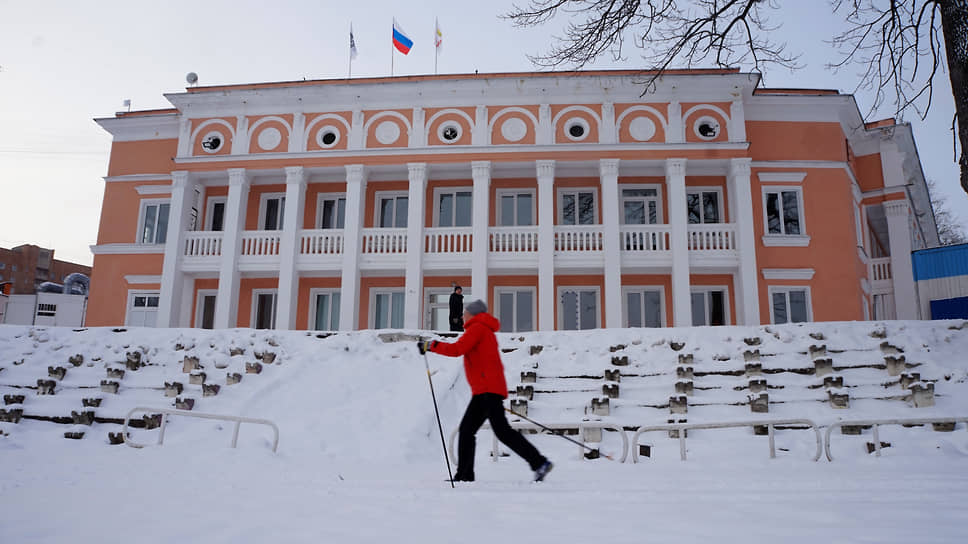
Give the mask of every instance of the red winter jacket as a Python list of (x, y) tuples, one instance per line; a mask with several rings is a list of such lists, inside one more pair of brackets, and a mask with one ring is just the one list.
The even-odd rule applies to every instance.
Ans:
[(508, 395), (503, 366), (501, 361), (495, 332), (500, 329), (499, 320), (485, 312), (476, 315), (464, 323), (465, 331), (454, 344), (436, 341), (431, 344), (430, 351), (443, 355), (455, 357), (463, 355), (465, 374), (473, 395), (485, 393), (495, 393), (506, 399)]

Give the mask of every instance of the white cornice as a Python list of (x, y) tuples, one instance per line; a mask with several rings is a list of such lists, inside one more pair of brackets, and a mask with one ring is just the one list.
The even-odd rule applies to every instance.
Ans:
[(118, 243), (116, 244), (111, 244), (91, 245), (90, 248), (94, 255), (112, 255), (135, 254), (163, 254), (165, 250), (165, 244), (128, 244)]
[(125, 281), (129, 284), (161, 284), (161, 275), (125, 275), (124, 277)]
[(762, 274), (765, 280), (811, 280), (815, 274), (815, 270), (811, 268), (802, 268), (794, 269), (762, 269)]
[(807, 235), (762, 235), (762, 242), (765, 247), (808, 247), (810, 242), (811, 237)]
[(115, 176), (108, 176), (101, 178), (106, 182), (137, 182), (160, 181), (171, 182), (171, 177), (170, 173), (148, 174), (135, 174)]
[(767, 172), (761, 171), (757, 173), (757, 175), (760, 181), (764, 183), (786, 182), (791, 183), (801, 183), (806, 176), (806, 172)]
[(179, 114), (175, 113), (167, 114), (93, 119), (94, 121), (113, 136), (113, 140), (117, 142), (126, 141), (134, 141), (172, 139), (178, 139)]
[(141, 195), (147, 195), (170, 194), (173, 188), (169, 185), (144, 185), (142, 186), (137, 186), (136, 191)]

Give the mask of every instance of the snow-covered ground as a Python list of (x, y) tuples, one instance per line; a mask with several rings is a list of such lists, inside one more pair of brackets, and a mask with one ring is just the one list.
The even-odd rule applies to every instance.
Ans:
[[(816, 446), (812, 430), (777, 430), (777, 458), (770, 460), (766, 437), (754, 436), (749, 428), (689, 431), (686, 462), (679, 461), (679, 442), (663, 432), (644, 434), (639, 443), (652, 445), (652, 456), (637, 463), (580, 459), (577, 446), (553, 435), (528, 436), (557, 465), (546, 482), (533, 484), (526, 464), (513, 455), (491, 462), (489, 430), (478, 433), (477, 482), (450, 488), (424, 364), (411, 342), (382, 342), (377, 330), (326, 336), (296, 331), (140, 329), (67, 329), (0, 326), (0, 394), (24, 394), (24, 402), (1, 407), (23, 410), (24, 420), (0, 425), (0, 542), (388, 542), (599, 541), (603, 542), (964, 542), (968, 526), (968, 433), (963, 422), (952, 432), (934, 432), (931, 427), (881, 426), (880, 441), (890, 443), (879, 458), (867, 453), (871, 429), (860, 436), (832, 435), (833, 461), (812, 461)], [(520, 385), (522, 370), (538, 373), (528, 415), (541, 422), (576, 424), (586, 418), (628, 427), (663, 424), (671, 417), (699, 422), (808, 418), (823, 426), (844, 419), (968, 416), (968, 325), (950, 322), (821, 323), (785, 326), (615, 330), (500, 335), (510, 389)], [(163, 385), (176, 381), (185, 384), (181, 397), (195, 399), (194, 412), (242, 415), (273, 420), (280, 428), (279, 451), (272, 453), (269, 428), (243, 424), (237, 449), (231, 449), (232, 423), (172, 416), (162, 445), (141, 449), (108, 445), (107, 434), (122, 429), (117, 423), (60, 424), (42, 420), (92, 409), (100, 421), (120, 419), (134, 406), (171, 407)], [(445, 435), (450, 439), (469, 397), (459, 360), (430, 355), (429, 362)], [(935, 406), (917, 409), (884, 367), (884, 355), (902, 355), (923, 384), (935, 384)], [(814, 368), (809, 346), (824, 346), (845, 386), (851, 405), (846, 411), (831, 408), (822, 379), (804, 370)], [(770, 400), (769, 414), (750, 414), (744, 352), (759, 349)], [(669, 415), (679, 355), (693, 354), (694, 386), (687, 415)], [(621, 370), (620, 396), (612, 399), (610, 415), (587, 415), (589, 400), (601, 397), (604, 369)], [(182, 370), (185, 355), (198, 357), (208, 383), (222, 385), (218, 395), (205, 397)], [(99, 391), (107, 367), (120, 370), (133, 351), (141, 352), (142, 366), (126, 370), (117, 395)], [(37, 394), (37, 382), (58, 366), (68, 369), (51, 396)], [(265, 351), (276, 355), (260, 374), (245, 374), (245, 365)], [(616, 433), (605, 433), (600, 451), (617, 456), (622, 448)], [(154, 444), (159, 430), (133, 429), (131, 439)], [(101, 407), (82, 408), (81, 398), (102, 398)], [(629, 355), (629, 366), (612, 366), (611, 357)], [(226, 374), (243, 373), (242, 382), (227, 386)], [(65, 440), (65, 431), (85, 431), (82, 440)], [(76, 367), (67, 360), (79, 353), (85, 360)]]

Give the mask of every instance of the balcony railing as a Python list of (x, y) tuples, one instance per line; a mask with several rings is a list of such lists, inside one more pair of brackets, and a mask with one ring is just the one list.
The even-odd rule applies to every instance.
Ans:
[(407, 252), (407, 228), (368, 228), (363, 230), (362, 237), (361, 254), (393, 255)]
[(344, 238), (343, 229), (324, 229), (322, 230), (301, 230), (299, 236), (299, 254), (309, 256), (341, 255), (344, 251)]
[(282, 231), (243, 231), (241, 235), (241, 246), (240, 257), (275, 257), (279, 256), (281, 243), (281, 237)]
[(671, 226), (667, 224), (661, 224), (657, 225), (623, 225), (620, 230), (621, 242), (621, 247), (624, 251), (635, 252), (661, 252), (668, 251), (670, 247)]
[(430, 228), (424, 230), (425, 245), (424, 247), (425, 253), (432, 254), (436, 254), (443, 253), (447, 254), (460, 253), (468, 253), (472, 251), (472, 228), (468, 227), (446, 227), (444, 228)]
[(688, 249), (692, 251), (734, 251), (737, 249), (735, 224), (727, 223), (719, 223), (715, 224), (694, 224), (688, 225), (687, 230)]
[(581, 225), (579, 226), (559, 226), (555, 227), (555, 250), (559, 252), (595, 252), (602, 251), (603, 247), (603, 225)]
[(221, 256), (222, 250), (223, 231), (191, 231), (186, 233), (185, 240), (185, 246), (184, 257), (217, 257)]
[(493, 227), (489, 228), (489, 251), (492, 252), (505, 254), (522, 253), (530, 253), (538, 251), (538, 226), (518, 226), (516, 227)]
[(882, 258), (875, 258), (870, 260), (870, 273), (871, 281), (875, 282), (882, 281), (888, 281), (892, 279), (891, 261), (891, 257), (884, 257)]

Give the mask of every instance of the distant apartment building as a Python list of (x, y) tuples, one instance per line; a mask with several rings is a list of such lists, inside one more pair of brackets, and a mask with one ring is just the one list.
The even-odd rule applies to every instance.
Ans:
[(92, 271), (92, 267), (54, 259), (54, 250), (28, 244), (17, 246), (11, 249), (0, 248), (0, 283), (10, 282), (9, 287), (4, 291), (8, 294), (33, 294), (42, 283), (47, 282), (62, 283), (67, 276), (73, 273), (80, 273), (90, 277)]
[(826, 90), (761, 88), (758, 75), (731, 70), (679, 70), (668, 72), (645, 94), (642, 73), (622, 71), (445, 75), (263, 83), (190, 88), (167, 96), (172, 109), (122, 113), (96, 121), (113, 136), (87, 315), (88, 325), (352, 330), (391, 327), (446, 329), (447, 299), (454, 283), (464, 287), (465, 300), (484, 298), (506, 331), (772, 323), (921, 317), (910, 252), (938, 244), (935, 223), (910, 126), (889, 120), (866, 124), (853, 97)]

